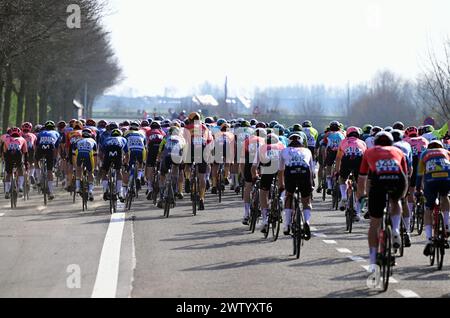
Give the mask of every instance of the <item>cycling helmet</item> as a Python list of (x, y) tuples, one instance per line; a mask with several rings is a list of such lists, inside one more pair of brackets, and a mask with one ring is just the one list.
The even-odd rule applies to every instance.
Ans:
[(394, 142), (398, 142), (403, 140), (403, 135), (404, 135), (403, 131), (398, 129), (393, 129), (391, 133), (393, 137), (394, 141)]
[(276, 144), (280, 142), (279, 137), (274, 133), (270, 133), (272, 134), (268, 134), (266, 140), (267, 144)]
[(299, 145), (303, 145), (303, 139), (301, 135), (297, 133), (293, 132), (295, 133), (290, 134), (289, 139), (289, 145), (295, 144)]
[(186, 126), (183, 120), (182, 122), (181, 120), (180, 125), (183, 129), (185, 126)]
[(229, 131), (227, 130), (231, 129), (231, 125), (227, 123), (223, 123), (220, 127), (221, 131), (224, 132)]
[(97, 124), (95, 120), (91, 119), (87, 119), (86, 124), (88, 126), (90, 126), (95, 127)]
[(181, 128), (181, 126), (180, 121), (173, 121), (171, 125), (171, 127), (174, 127)]
[(73, 124), (73, 129), (76, 130), (81, 130), (85, 127), (84, 126), (81, 121), (75, 121)]
[(268, 127), (267, 126), (264, 122), (259, 122), (256, 124), (256, 128), (260, 128), (264, 129)]
[(212, 117), (208, 117), (205, 119), (205, 123), (208, 124), (213, 124), (215, 121)]
[(250, 123), (252, 127), (257, 125), (255, 124), (258, 124), (258, 121), (255, 119), (251, 119)]
[(364, 134), (370, 134), (373, 127), (373, 126), (369, 124), (365, 124), (367, 125), (364, 125), (362, 129)]
[(269, 127), (272, 128), (273, 128), (280, 123), (276, 122), (278, 121), (272, 121), (269, 123)]
[(257, 128), (256, 130), (255, 128), (254, 134), (255, 136), (263, 138), (266, 138), (267, 134), (266, 130), (263, 128)]
[(83, 129), (82, 133), (82, 137), (85, 138), (92, 138), (92, 131), (89, 129)]
[(240, 126), (244, 128), (246, 128), (251, 127), (250, 122), (249, 122), (245, 120), (243, 121), (242, 121)]
[(428, 149), (433, 149), (444, 148), (443, 143), (439, 140), (432, 140), (428, 145)]
[(10, 136), (13, 137), (21, 137), (22, 135), (21, 129), (17, 127), (12, 127), (14, 128), (11, 128), (10, 132)]
[(180, 134), (181, 132), (180, 128), (176, 127), (171, 127), (169, 130), (169, 134), (175, 136), (181, 135)]
[(373, 126), (370, 132), (370, 135), (374, 137), (376, 134), (384, 130), (382, 128), (378, 126), (374, 126), (374, 128)]
[(139, 130), (140, 127), (140, 123), (136, 121), (134, 121), (128, 126), (130, 126), (130, 130)]
[(115, 129), (111, 132), (111, 136), (114, 137), (119, 137), (123, 136), (122, 131), (119, 129)]
[(221, 127), (224, 123), (228, 123), (227, 122), (225, 119), (221, 118), (219, 119), (218, 119), (216, 123), (218, 127)]
[(388, 126), (384, 128), (384, 131), (391, 132), (393, 129), (393, 127), (389, 126)]
[(47, 121), (44, 126), (46, 130), (54, 130), (56, 129), (56, 125), (55, 124), (53, 121)]
[(336, 132), (340, 130), (341, 129), (340, 124), (338, 121), (332, 121), (330, 124), (330, 130), (334, 132)]
[(27, 122), (26, 122), (22, 124), (21, 128), (24, 133), (28, 133), (32, 131), (33, 127), (31, 123)]
[(398, 121), (394, 123), (392, 127), (393, 127), (394, 130), (404, 130), (405, 126), (402, 122)]
[(34, 133), (38, 133), (42, 130), (43, 126), (41, 125), (36, 125), (34, 129)]
[(390, 132), (382, 131), (378, 133), (377, 133), (374, 140), (374, 144), (377, 146), (392, 146), (394, 142), (394, 139), (391, 133)]
[(100, 120), (97, 124), (97, 128), (102, 128), (100, 129), (106, 128), (107, 124), (108, 123), (104, 120)]
[(277, 125), (272, 129), (274, 129), (274, 133), (278, 135), (283, 135), (285, 131), (285, 127), (283, 125), (279, 124)]
[(110, 130), (118, 129), (119, 127), (118, 123), (116, 122), (111, 122), (109, 123), (107, 128)]
[(417, 137), (419, 133), (417, 127), (412, 126), (407, 128), (406, 127), (405, 134), (408, 137)]
[(303, 130), (301, 125), (299, 124), (294, 124), (292, 128), (292, 131), (297, 132), (299, 132)]
[(69, 125), (72, 129), (74, 124), (77, 120), (75, 119), (71, 119), (69, 122)]
[(151, 129), (161, 129), (161, 124), (157, 121), (153, 121), (151, 125)]
[(307, 120), (302, 123), (302, 127), (306, 128), (310, 128), (314, 126), (313, 125), (311, 121)]
[(201, 115), (197, 112), (193, 112), (189, 114), (188, 118), (190, 122), (196, 121), (200, 121), (201, 119)]
[(67, 126), (66, 122), (65, 121), (61, 121), (57, 123), (57, 126), (59, 130), (62, 130), (66, 128)]
[(83, 119), (78, 120), (84, 125), (86, 125), (86, 121), (87, 120)]
[(349, 127), (346, 131), (347, 137), (354, 137), (359, 138), (360, 136), (360, 132), (358, 128), (353, 126)]
[(430, 125), (425, 125), (427, 126), (423, 126), (423, 134), (430, 133), (434, 131), (434, 127)]
[(149, 127), (150, 125), (148, 120), (143, 120), (141, 123), (141, 127)]

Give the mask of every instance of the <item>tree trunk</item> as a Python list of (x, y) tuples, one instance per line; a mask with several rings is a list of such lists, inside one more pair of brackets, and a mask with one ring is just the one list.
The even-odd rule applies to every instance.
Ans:
[(9, 65), (6, 70), (6, 77), (5, 90), (4, 99), (3, 120), (3, 125), (2, 129), (4, 133), (6, 132), (9, 125), (9, 120), (11, 107), (13, 88), (13, 77), (12, 73), (11, 66)]
[(26, 84), (26, 80), (24, 75), (22, 75), (20, 81), (20, 90), (18, 94), (17, 114), (16, 119), (16, 126), (19, 128), (23, 121), (24, 108), (25, 96)]
[(4, 97), (3, 93), (4, 83), (2, 75), (2, 69), (0, 65), (0, 114), (3, 113), (3, 97)]
[(48, 104), (48, 93), (47, 86), (44, 82), (39, 93), (40, 100), (39, 98), (39, 122), (44, 123), (46, 120), (47, 122), (48, 114), (47, 110)]
[(38, 120), (37, 107), (37, 91), (36, 86), (35, 79), (31, 79), (28, 83), (28, 88), (26, 94), (26, 100), (25, 117), (25, 121), (32, 122), (30, 123), (36, 124), (38, 123), (37, 118)]

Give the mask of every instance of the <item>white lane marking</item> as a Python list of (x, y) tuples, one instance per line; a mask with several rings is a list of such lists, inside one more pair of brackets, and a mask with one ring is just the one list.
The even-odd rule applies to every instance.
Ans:
[(359, 256), (356, 256), (350, 255), (346, 257), (350, 258), (352, 261), (361, 262), (365, 262), (365, 259)]
[(43, 206), (39, 206), (38, 208), (37, 206), (37, 210), (40, 212), (41, 212), (47, 208)]
[(3, 217), (5, 214), (6, 213), (0, 213), (0, 217)]
[[(389, 277), (389, 282), (395, 284), (399, 282), (395, 279), (396, 278), (391, 277)], [(369, 270), (369, 265), (361, 265), (361, 267), (365, 269), (366, 272), (370, 271)]]
[(420, 296), (414, 292), (410, 290), (400, 289), (396, 289), (396, 293), (397, 292), (402, 296), (405, 298), (420, 298)]
[(363, 267), (368, 273), (369, 269), (369, 265), (361, 265), (362, 269)]
[(352, 251), (346, 248), (336, 248), (337, 251), (341, 253), (352, 253)]
[(324, 238), (328, 236), (326, 234), (317, 232), (318, 233), (312, 233), (313, 236), (319, 237), (323, 237)]
[(329, 244), (336, 244), (338, 243), (334, 240), (323, 240), (324, 243)]
[(310, 227), (310, 230), (313, 231), (317, 231), (317, 228), (315, 227)]
[(100, 258), (98, 270), (94, 287), (91, 298), (115, 298), (116, 295), (119, 271), (120, 255), (123, 231), (125, 222), (125, 213), (116, 213), (111, 216), (110, 223), (106, 235)]

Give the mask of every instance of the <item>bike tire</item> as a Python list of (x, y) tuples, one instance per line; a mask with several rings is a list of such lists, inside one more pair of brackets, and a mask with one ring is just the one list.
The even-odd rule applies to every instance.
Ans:
[(383, 292), (386, 292), (388, 288), (389, 284), (389, 278), (391, 274), (392, 251), (392, 233), (391, 226), (389, 225), (385, 228), (384, 239), (384, 247), (382, 255), (382, 266), (381, 275), (383, 287)]
[(410, 233), (413, 233), (415, 228), (416, 218), (416, 211), (415, 211), (416, 209), (414, 205), (413, 208), (411, 212), (410, 219)]
[(217, 184), (216, 184), (218, 192), (219, 199), (219, 203), (223, 202), (222, 201), (222, 175), (220, 171), (219, 175)]
[(277, 239), (278, 239), (281, 226), (281, 204), (280, 200), (276, 198), (276, 200), (278, 203), (276, 204), (273, 216), (272, 223), (272, 230), (273, 242), (277, 241)]
[(197, 214), (197, 203), (198, 197), (197, 190), (198, 192), (197, 185), (197, 180), (196, 176), (195, 176), (192, 181), (192, 191), (191, 189), (192, 197), (192, 211), (194, 216), (198, 215)]
[(417, 217), (417, 229), (418, 235), (421, 235), (423, 231), (424, 225), (424, 212), (422, 206), (420, 206), (418, 211), (416, 211)]
[(437, 247), (435, 248), (436, 252), (436, 261), (438, 270), (442, 270), (444, 257), (445, 253), (445, 248), (444, 246), (446, 234), (445, 236), (445, 226), (443, 217), (442, 213), (439, 213), (438, 219), (438, 223), (437, 230), (438, 228), (437, 239)]
[(401, 218), (400, 227), (400, 238), (401, 242), (399, 250), (399, 256), (402, 257), (403, 257), (404, 253), (405, 242), (404, 237), (406, 234), (405, 226), (403, 220), (403, 218)]
[(297, 233), (296, 234), (296, 258), (298, 259), (300, 258), (302, 241), (303, 237), (302, 238), (303, 232), (303, 222), (302, 218), (303, 218), (300, 208), (298, 208), (296, 218)]

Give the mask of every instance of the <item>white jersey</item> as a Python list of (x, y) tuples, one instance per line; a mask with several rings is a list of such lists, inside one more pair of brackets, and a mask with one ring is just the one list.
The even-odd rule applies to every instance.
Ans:
[(366, 143), (368, 149), (375, 147), (375, 142), (374, 144), (375, 137), (371, 136), (369, 137), (365, 140), (365, 144)]
[(286, 147), (281, 153), (281, 157), (280, 170), (285, 170), (287, 166), (287, 168), (291, 168), (300, 167), (309, 168), (312, 173), (315, 170), (312, 153), (308, 148), (302, 148)]

